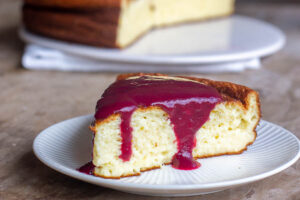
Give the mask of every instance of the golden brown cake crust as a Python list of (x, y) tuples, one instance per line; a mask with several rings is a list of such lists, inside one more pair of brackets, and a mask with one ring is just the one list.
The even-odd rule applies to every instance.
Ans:
[(88, 8), (92, 9), (104, 7), (108, 6), (109, 7), (120, 7), (122, 0), (24, 0), (25, 4), (36, 6), (50, 7), (57, 8), (80, 8), (80, 9), (84, 8)]
[(116, 44), (117, 32), (120, 9), (119, 7), (112, 7), (100, 8), (95, 11), (78, 11), (70, 10), (48, 9), (25, 5), (23, 8), (23, 22), (27, 30), (39, 34), (67, 41), (97, 46), (113, 48), (117, 47)]
[[(261, 115), (260, 106), (259, 95), (256, 91), (245, 86), (240, 85), (228, 82), (210, 80), (208, 79), (199, 78), (182, 76), (177, 77), (193, 80), (213, 87), (217, 89), (222, 96), (223, 100), (229, 103), (240, 104), (245, 110), (249, 108), (250, 103), (247, 98), (249, 94), (254, 94), (256, 97), (258, 108), (257, 112), (259, 113), (258, 117), (259, 117), (257, 124), (255, 126), (253, 131), (255, 135), (254, 139), (245, 146), (245, 148), (238, 152), (230, 152), (218, 154), (210, 155), (206, 155), (198, 157), (195, 157), (195, 159), (212, 157), (224, 155), (229, 155), (240, 154), (247, 149), (248, 146), (252, 144), (255, 140), (257, 135), (256, 130), (255, 130), (259, 122)], [(157, 73), (131, 73), (127, 74), (122, 74), (117, 77), (117, 80), (121, 80), (126, 79), (131, 77), (148, 75), (151, 76), (166, 76), (168, 75)], [(96, 132), (95, 127), (100, 125), (102, 123), (107, 123), (107, 122), (115, 119), (120, 114), (114, 114), (103, 120), (97, 120), (89, 127), (95, 134)], [(140, 175), (140, 173), (125, 175), (118, 177), (107, 177), (105, 176), (95, 175), (104, 178), (114, 179), (118, 179), (123, 177), (136, 176)], [(160, 168), (158, 165), (153, 167), (141, 170), (141, 172), (147, 171), (155, 169)], [(160, 109), (159, 107), (155, 106), (150, 106), (145, 109)], [(170, 163), (165, 163), (165, 165), (172, 164)]]

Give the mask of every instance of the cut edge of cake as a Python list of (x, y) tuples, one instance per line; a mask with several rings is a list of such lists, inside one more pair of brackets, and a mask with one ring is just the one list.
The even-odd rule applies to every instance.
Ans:
[[(131, 45), (134, 43), (150, 31), (154, 29), (167, 27), (189, 23), (193, 23), (203, 21), (225, 17), (232, 15), (234, 11), (234, 6), (235, 0), (189, 0), (193, 2), (182, 4), (181, 0), (167, 0), (163, 1), (157, 0), (145, 0), (143, 5), (137, 1), (131, 1), (133, 0), (122, 3), (119, 21), (119, 27), (116, 40), (116, 44), (117, 48), (123, 48)], [(137, 31), (135, 27), (139, 27)], [(139, 13), (141, 14), (135, 14), (135, 12)]]
[[(197, 139), (197, 144), (193, 151), (193, 156), (195, 159), (226, 155), (239, 154), (246, 150), (248, 146), (254, 142), (256, 137), (256, 128), (259, 122), (261, 116), (259, 96), (257, 92), (247, 87), (228, 82), (214, 81), (200, 78), (184, 77), (179, 77), (185, 79), (199, 82), (216, 88), (222, 96), (224, 102), (217, 105), (210, 115), (210, 118), (218, 115), (213, 113), (214, 111), (219, 112), (223, 109), (222, 106), (231, 106), (236, 109), (241, 109), (238, 112), (249, 114), (251, 109), (255, 114), (255, 118), (254, 118), (250, 128), (253, 127), (251, 131), (252, 136), (245, 133), (238, 134), (238, 131), (234, 132), (236, 138), (241, 137), (241, 141), (245, 140), (243, 145), (234, 151), (218, 150), (215, 152), (221, 151), (221, 153), (209, 153), (210, 150), (209, 145), (205, 147), (206, 144), (202, 137), (208, 134), (205, 126), (215, 127), (206, 123), (212, 123), (214, 119), (208, 120), (198, 131), (196, 135)], [(109, 143), (109, 152), (113, 149), (114, 151), (114, 157), (106, 159), (106, 161), (115, 162), (114, 166), (103, 167), (104, 165), (99, 157), (99, 138), (96, 136), (100, 136), (99, 129), (100, 128), (110, 123), (114, 123), (114, 128), (117, 129), (120, 123), (120, 114), (116, 113), (103, 120), (98, 120), (94, 121), (90, 128), (94, 133), (93, 162), (96, 167), (95, 168), (94, 175), (106, 178), (118, 179), (124, 177), (139, 175), (142, 172), (159, 168), (163, 165), (167, 165), (171, 163), (171, 157), (163, 161), (158, 159), (157, 164), (149, 164), (149, 166), (143, 167), (138, 170), (136, 169), (129, 169), (131, 164), (127, 162), (123, 162), (118, 156), (120, 155), (120, 149), (114, 148)], [(160, 143), (159, 145), (170, 147), (168, 155), (173, 155), (177, 152), (176, 139), (174, 132), (171, 125), (168, 121), (168, 116), (159, 106), (152, 106), (144, 108), (138, 108), (134, 113), (132, 118), (133, 122), (142, 118), (140, 117), (135, 117), (134, 114), (138, 116), (156, 115), (160, 118), (151, 118), (151, 120), (155, 120), (163, 118), (163, 121), (168, 124), (160, 127), (160, 131), (164, 127), (164, 132), (168, 133), (167, 138), (162, 138), (158, 139), (167, 143), (163, 145)], [(125, 74), (118, 76), (117, 80), (121, 80), (134, 77), (145, 76), (154, 76), (169, 77), (162, 74), (153, 74), (135, 73), (133, 74)], [(108, 134), (106, 138), (102, 139), (105, 143), (108, 139), (108, 143), (112, 140), (116, 139), (120, 144), (120, 132), (115, 130), (114, 136)], [(219, 133), (216, 135), (212, 130), (213, 137), (215, 138), (219, 137), (230, 142), (230, 138), (225, 138), (227, 137)], [(135, 137), (133, 131), (133, 145), (139, 143), (139, 137)], [(204, 152), (196, 152), (198, 144), (200, 148), (205, 149)], [(116, 173), (112, 172), (117, 165), (116, 171), (120, 170), (124, 172)], [(213, 139), (214, 143), (219, 139)], [(232, 117), (233, 112), (229, 115)], [(212, 141), (207, 143), (212, 144)], [(110, 156), (110, 153), (105, 154)], [(235, 145), (238, 145), (235, 141)], [(151, 152), (154, 154), (157, 152)], [(128, 168), (126, 173), (126, 167)], [(124, 170), (119, 168), (124, 168)]]

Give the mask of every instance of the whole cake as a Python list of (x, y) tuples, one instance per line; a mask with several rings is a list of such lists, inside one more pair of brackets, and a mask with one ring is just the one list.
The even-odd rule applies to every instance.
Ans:
[(123, 48), (134, 42), (137, 38), (151, 29), (157, 27), (202, 20), (230, 15), (234, 9), (234, 0), (25, 0), (23, 8), (23, 22), (26, 28), (30, 31), (47, 36), (63, 40), (97, 46), (115, 48), (113, 47)]
[(222, 82), (190, 77), (174, 77), (158, 74), (129, 74), (120, 75), (116, 81), (106, 89), (96, 106), (95, 120), (91, 126), (94, 133), (92, 165), (84, 166), (78, 170), (106, 178), (117, 178), (135, 175), (139, 175), (142, 171), (159, 168), (163, 165), (170, 164), (177, 169), (188, 170), (197, 169), (201, 165), (194, 159), (229, 154), (238, 154), (246, 150), (248, 145), (252, 144), (256, 137), (256, 127), (260, 119), (260, 107), (258, 94), (253, 90), (243, 86), (227, 82)]

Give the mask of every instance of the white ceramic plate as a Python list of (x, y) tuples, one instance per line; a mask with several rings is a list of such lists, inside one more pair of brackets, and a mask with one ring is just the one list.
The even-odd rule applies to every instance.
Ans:
[(281, 49), (285, 42), (284, 34), (277, 28), (270, 24), (244, 16), (235, 15), (227, 18), (212, 20), (204, 22), (194, 23), (187, 24), (158, 29), (150, 32), (128, 48), (123, 50), (94, 47), (65, 42), (44, 37), (33, 34), (23, 29), (20, 30), (20, 36), (24, 41), (59, 50), (75, 55), (96, 59), (118, 62), (138, 63), (159, 64), (202, 64), (228, 62), (251, 59), (269, 55)]
[(249, 147), (247, 151), (239, 155), (222, 156), (204, 159), (198, 159), (202, 165), (199, 169), (189, 171), (177, 170), (169, 166), (163, 166), (163, 168), (142, 173), (142, 176), (123, 178), (119, 180), (107, 179), (84, 174), (77, 171), (76, 169), (91, 160), (92, 140), (92, 134), (88, 127), (93, 119), (93, 115), (88, 115), (75, 118), (61, 122), (50, 127), (41, 132), (36, 138), (34, 142), (33, 147), (35, 154), (44, 164), (66, 175), (97, 185), (136, 194), (164, 196), (186, 196), (209, 193), (218, 191), (259, 180), (275, 174), (287, 168), (297, 161), (300, 155), (300, 144), (298, 139), (290, 132), (274, 124), (262, 120), (257, 129), (258, 136), (254, 144)]

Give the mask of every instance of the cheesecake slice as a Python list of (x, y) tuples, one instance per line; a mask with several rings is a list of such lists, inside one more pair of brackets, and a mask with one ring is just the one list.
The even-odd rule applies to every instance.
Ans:
[(93, 167), (92, 174), (106, 178), (117, 178), (135, 175), (147, 170), (159, 168), (163, 165), (171, 164), (175, 168), (181, 170), (191, 170), (196, 169), (202, 165), (195, 159), (230, 154), (238, 154), (246, 150), (248, 145), (252, 144), (256, 137), (256, 127), (260, 118), (260, 110), (259, 97), (257, 92), (247, 87), (227, 82), (214, 81), (206, 79), (187, 77), (172, 77), (160, 74), (128, 74), (119, 76), (117, 80), (106, 89), (96, 106), (95, 121), (91, 124), (91, 129), (94, 133), (93, 148)]
[(230, 15), (234, 9), (234, 0), (25, 0), (23, 11), (23, 22), (26, 28), (30, 31), (50, 37), (68, 41), (103, 47), (118, 48), (123, 48), (129, 45), (153, 28), (208, 19)]

